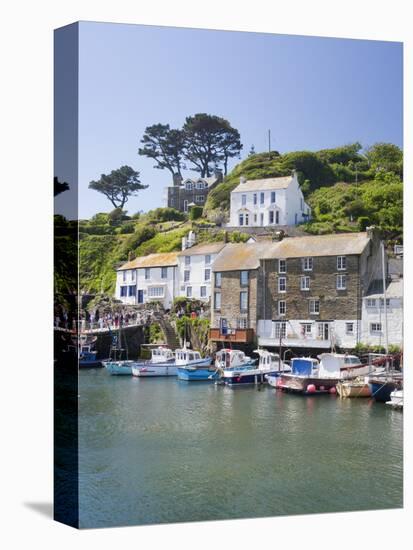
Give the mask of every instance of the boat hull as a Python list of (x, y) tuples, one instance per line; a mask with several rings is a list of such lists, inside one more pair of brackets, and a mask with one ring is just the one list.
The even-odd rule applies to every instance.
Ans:
[(361, 383), (353, 383), (339, 382), (336, 386), (337, 391), (338, 395), (342, 398), (365, 398), (371, 396), (371, 390), (369, 384)]
[(401, 381), (395, 380), (370, 380), (369, 384), (371, 392), (371, 396), (378, 402), (388, 402), (391, 398), (391, 393), (397, 390), (401, 389)]
[(226, 385), (230, 386), (234, 386), (248, 384), (263, 384), (269, 382), (268, 378), (271, 377), (277, 378), (281, 373), (277, 370), (251, 369), (247, 368), (243, 370), (236, 370), (232, 372), (225, 372), (222, 379)]
[(177, 375), (179, 380), (190, 381), (210, 381), (215, 379), (219, 377), (217, 369), (211, 364), (211, 358), (207, 358), (185, 365), (177, 365)]
[(322, 378), (311, 376), (289, 375), (281, 375), (280, 380), (276, 387), (284, 391), (302, 394), (305, 395), (312, 395), (330, 393), (336, 393), (336, 385), (340, 380), (336, 378)]
[(99, 360), (95, 360), (79, 360), (79, 368), (99, 368), (103, 367), (102, 362)]
[(105, 367), (109, 373), (109, 374), (114, 375), (132, 375), (132, 362), (124, 363), (126, 362), (106, 362)]
[(178, 370), (175, 362), (162, 364), (162, 363), (157, 364), (155, 363), (151, 364), (137, 363), (132, 366), (132, 374), (135, 376), (144, 378), (145, 377), (174, 376), (177, 376)]

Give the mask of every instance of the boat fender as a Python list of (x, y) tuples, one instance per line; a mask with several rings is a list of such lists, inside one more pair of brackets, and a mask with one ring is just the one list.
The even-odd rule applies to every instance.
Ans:
[(336, 394), (336, 386), (335, 388), (334, 386), (330, 388), (329, 393), (333, 395)]
[(309, 384), (307, 387), (307, 392), (310, 393), (314, 393), (316, 392), (316, 388), (314, 384)]

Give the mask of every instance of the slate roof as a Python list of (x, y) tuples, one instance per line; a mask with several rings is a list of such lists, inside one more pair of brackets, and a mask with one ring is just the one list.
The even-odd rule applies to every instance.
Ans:
[(219, 253), (224, 247), (226, 243), (220, 242), (214, 243), (202, 243), (193, 246), (185, 250), (178, 253), (178, 256), (205, 255)]
[(251, 191), (270, 190), (285, 189), (290, 185), (294, 178), (291, 175), (289, 176), (274, 178), (269, 178), (253, 180), (248, 180), (244, 183), (240, 183), (232, 192), (242, 192)]
[(124, 264), (118, 268), (118, 271), (123, 270), (142, 268), (149, 267), (158, 267), (173, 266), (177, 265), (177, 252), (171, 252), (169, 253), (160, 253), (150, 254), (146, 256), (138, 257)]
[[(403, 282), (402, 278), (397, 280), (392, 280), (387, 282), (386, 291), (386, 298), (399, 298), (403, 296)], [(383, 296), (383, 284), (382, 280), (374, 280), (370, 285), (368, 290), (364, 297), (367, 298), (379, 298)]]
[(257, 269), (260, 264), (260, 259), (266, 250), (278, 245), (279, 244), (266, 241), (265, 242), (250, 243), (230, 243), (225, 246), (215, 260), (213, 266), (213, 272), (230, 271)]

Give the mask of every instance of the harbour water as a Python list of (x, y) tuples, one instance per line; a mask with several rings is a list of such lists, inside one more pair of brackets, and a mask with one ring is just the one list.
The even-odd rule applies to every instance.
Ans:
[(110, 376), (103, 368), (79, 372), (79, 426), (80, 526), (84, 528), (286, 515), (395, 508), (403, 506), (402, 414), (370, 399), (339, 399), (331, 395), (304, 397), (277, 392), (272, 388), (227, 388), (210, 383), (182, 382), (174, 378), (143, 379)]

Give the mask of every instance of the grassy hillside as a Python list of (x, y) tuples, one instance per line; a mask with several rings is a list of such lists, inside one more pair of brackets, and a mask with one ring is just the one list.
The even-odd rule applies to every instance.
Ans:
[[(386, 233), (393, 238), (402, 236), (402, 211), (403, 185), (401, 180), (402, 160), (402, 152), (393, 145), (379, 144), (371, 149), (382, 154), (380, 158), (369, 153), (363, 155), (359, 152), (361, 148), (360, 144), (354, 144), (343, 147), (312, 152), (304, 151), (287, 153), (281, 156), (278, 152), (264, 153), (250, 156), (236, 166), (232, 172), (209, 194), (204, 210), (204, 216), (210, 219), (224, 218), (228, 220), (230, 193), (239, 183), (241, 175), (251, 180), (289, 175), (295, 168), (303, 192), (313, 211), (313, 220), (303, 228), (310, 233), (326, 233), (338, 231), (357, 231), (370, 224), (376, 224)], [(397, 160), (387, 158), (389, 150), (397, 155)], [(385, 148), (384, 154), (380, 148)]]

